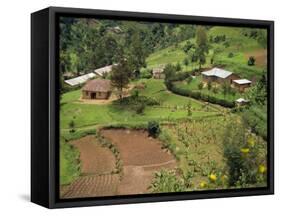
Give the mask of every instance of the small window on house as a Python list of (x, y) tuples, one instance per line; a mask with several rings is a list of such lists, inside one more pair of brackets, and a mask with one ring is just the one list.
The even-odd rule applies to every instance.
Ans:
[(98, 95), (101, 96), (101, 92), (98, 92)]

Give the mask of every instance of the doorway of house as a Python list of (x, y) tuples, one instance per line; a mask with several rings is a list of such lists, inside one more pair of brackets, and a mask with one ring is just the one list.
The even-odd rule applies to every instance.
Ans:
[(96, 93), (91, 93), (91, 99), (96, 99)]

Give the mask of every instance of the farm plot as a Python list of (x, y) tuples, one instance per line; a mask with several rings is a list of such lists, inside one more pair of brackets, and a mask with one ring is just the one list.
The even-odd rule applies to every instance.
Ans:
[(115, 164), (115, 160), (114, 156), (111, 151), (107, 148), (103, 147), (102, 148), (100, 144), (98, 144), (96, 139), (94, 135), (90, 135), (71, 142), (71, 144), (78, 148), (78, 149), (80, 153), (80, 159), (82, 162), (81, 172), (83, 175), (90, 174), (106, 174), (110, 173), (114, 170)]
[(115, 169), (115, 158), (109, 149), (102, 147), (95, 136), (89, 135), (71, 142), (78, 150), (80, 152), (81, 170), (81, 176), (69, 185), (61, 186), (61, 198), (90, 197), (135, 194), (141, 194), (149, 192), (148, 188), (150, 185), (153, 178), (154, 172), (163, 169), (172, 169), (177, 166), (176, 161), (173, 157), (167, 150), (163, 150), (161, 142), (156, 139), (148, 137), (148, 133), (143, 130), (106, 129), (100, 131), (100, 134), (103, 139), (110, 141), (114, 145), (115, 145), (120, 153), (120, 157), (123, 164), (122, 176), (113, 172)]
[(105, 138), (109, 140), (115, 145), (116, 145), (120, 152), (121, 158), (123, 162), (123, 176), (119, 186), (118, 187), (118, 194), (122, 195), (127, 194), (138, 194), (149, 193), (148, 188), (152, 181), (154, 172), (163, 169), (171, 169), (176, 167), (176, 161), (170, 153), (162, 149), (162, 143), (156, 139), (149, 137), (147, 132), (142, 130), (136, 130), (110, 129), (107, 130), (102, 130), (101, 135)]
[(65, 198), (86, 197), (99, 196), (116, 195), (117, 187), (119, 182), (119, 178), (118, 174), (112, 174), (115, 169), (115, 158), (111, 151), (107, 148), (100, 145), (94, 135), (89, 135), (74, 141), (71, 141), (71, 145), (75, 146), (80, 153), (81, 171), (81, 176), (69, 185), (61, 186), (61, 197)]

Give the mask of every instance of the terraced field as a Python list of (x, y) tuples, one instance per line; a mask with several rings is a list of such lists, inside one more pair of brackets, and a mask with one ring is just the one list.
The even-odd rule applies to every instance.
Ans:
[(117, 193), (117, 188), (119, 184), (119, 175), (117, 174), (107, 174), (103, 175), (92, 175), (82, 176), (80, 177), (70, 185), (68, 186), (62, 186), (61, 189), (61, 195), (60, 193), (61, 198), (79, 198), (88, 197), (107, 196), (116, 195)]
[(154, 172), (163, 169), (171, 169), (176, 167), (176, 161), (173, 157), (167, 150), (163, 150), (161, 142), (156, 139), (149, 137), (147, 132), (143, 130), (135, 130), (112, 129), (108, 130), (102, 130), (101, 132), (102, 136), (111, 141), (115, 145), (116, 145), (120, 152), (124, 167), (123, 168), (123, 175), (122, 180), (118, 188), (118, 195), (131, 194), (138, 194), (149, 193), (148, 188), (153, 178)]
[(121, 160), (123, 164), (123, 168), (121, 173), (117, 174), (114, 172), (116, 163), (113, 153), (106, 147), (102, 147), (95, 136), (89, 135), (71, 142), (71, 144), (77, 148), (80, 153), (81, 171), (81, 176), (77, 178), (74, 182), (66, 186), (61, 186), (61, 198), (93, 197), (102, 196), (122, 195), (131, 194), (138, 194), (149, 193), (148, 188), (153, 178), (154, 172), (163, 169), (173, 169), (178, 165), (172, 154), (162, 148), (162, 144), (159, 140), (149, 137), (147, 132), (143, 130), (106, 129), (100, 131), (101, 137), (115, 145), (120, 153)]

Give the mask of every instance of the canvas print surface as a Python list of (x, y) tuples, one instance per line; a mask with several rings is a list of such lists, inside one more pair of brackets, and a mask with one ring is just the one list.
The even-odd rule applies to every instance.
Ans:
[(219, 26), (205, 26), (201, 25), (83, 18), (60, 17), (59, 24), (60, 108), (60, 130), (59, 179), (61, 199), (182, 192), (267, 187), (267, 33), (266, 29)]

